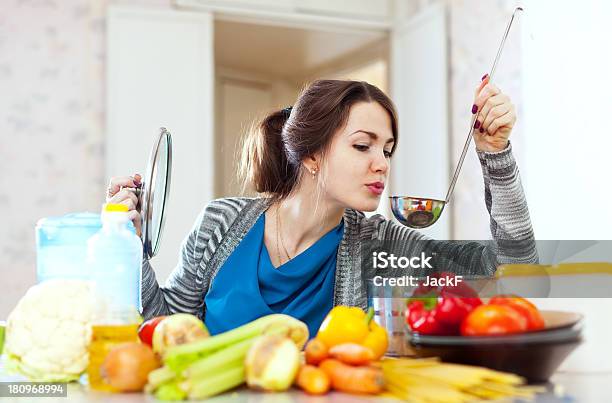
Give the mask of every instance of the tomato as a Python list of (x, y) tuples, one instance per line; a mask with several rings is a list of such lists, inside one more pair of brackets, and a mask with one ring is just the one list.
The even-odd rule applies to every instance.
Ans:
[(138, 330), (138, 335), (142, 343), (152, 347), (152, 340), (154, 331), (156, 327), (166, 316), (159, 316), (148, 320), (142, 323)]
[(490, 305), (502, 305), (510, 307), (514, 309), (527, 319), (527, 330), (538, 330), (544, 328), (545, 326), (544, 320), (541, 314), (535, 305), (526, 299), (524, 298), (512, 295), (499, 295), (493, 297), (489, 302)]
[(510, 307), (502, 305), (480, 305), (471, 312), (464, 320), (461, 325), (461, 334), (465, 336), (494, 335), (498, 335), (523, 332), (527, 330), (527, 319), (520, 314), (514, 309)]

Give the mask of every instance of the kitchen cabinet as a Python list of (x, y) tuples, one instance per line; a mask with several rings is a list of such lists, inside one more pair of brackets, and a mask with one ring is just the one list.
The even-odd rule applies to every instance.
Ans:
[[(450, 152), (449, 129), (450, 112), (447, 105), (448, 93), (448, 78), (449, 53), (447, 41), (447, 17), (445, 8), (441, 6), (433, 6), (408, 20), (396, 24), (391, 34), (391, 68), (392, 96), (400, 117), (400, 136), (398, 152), (394, 157), (391, 173), (391, 184), (393, 192), (406, 196), (444, 199), (450, 182)], [(435, 225), (418, 231), (436, 239), (453, 239), (450, 228), (452, 204), (447, 206)]]
[(107, 84), (106, 177), (144, 173), (150, 150), (161, 126), (166, 127), (172, 135), (173, 149), (172, 174), (169, 200), (167, 206), (162, 246), (153, 263), (161, 284), (175, 266), (181, 242), (191, 228), (197, 215), (205, 203), (213, 198), (214, 169), (213, 106), (214, 99), (213, 16), (207, 13), (136, 7), (110, 6), (108, 14), (107, 41), (107, 57), (108, 61)]

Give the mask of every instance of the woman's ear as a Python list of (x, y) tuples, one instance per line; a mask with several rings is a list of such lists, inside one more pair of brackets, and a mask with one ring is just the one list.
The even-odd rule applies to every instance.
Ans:
[(313, 169), (315, 172), (319, 170), (320, 164), (320, 157), (318, 156), (313, 155), (306, 157), (303, 162), (303, 164), (307, 171), (311, 173), (312, 173)]

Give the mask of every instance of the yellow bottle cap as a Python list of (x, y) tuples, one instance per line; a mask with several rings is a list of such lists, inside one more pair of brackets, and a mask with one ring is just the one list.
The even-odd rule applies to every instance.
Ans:
[(127, 206), (123, 204), (117, 204), (109, 203), (104, 205), (104, 212), (128, 212), (129, 210), (128, 206)]

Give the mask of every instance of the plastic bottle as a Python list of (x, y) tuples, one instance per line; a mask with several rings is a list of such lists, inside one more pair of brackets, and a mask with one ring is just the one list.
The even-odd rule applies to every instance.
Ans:
[(94, 292), (94, 319), (92, 329), (92, 339), (89, 350), (90, 360), (88, 370), (88, 382), (91, 389), (113, 391), (111, 387), (103, 382), (100, 372), (100, 367), (109, 351), (118, 344), (138, 340), (137, 330), (142, 320), (140, 313), (140, 285), (143, 248), (141, 240), (135, 233), (129, 219), (127, 206), (118, 204), (106, 204), (102, 214), (102, 229), (88, 240), (87, 260), (90, 269)]

